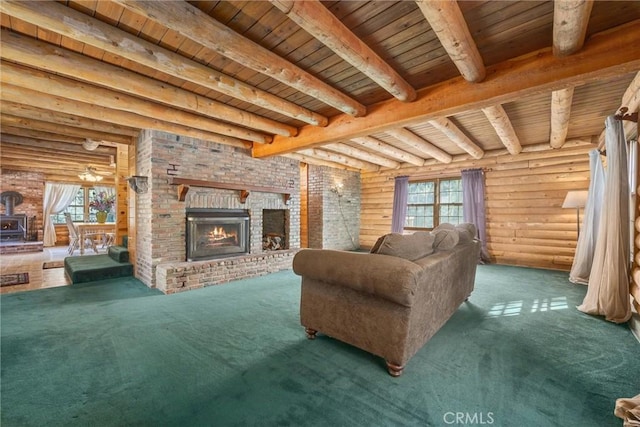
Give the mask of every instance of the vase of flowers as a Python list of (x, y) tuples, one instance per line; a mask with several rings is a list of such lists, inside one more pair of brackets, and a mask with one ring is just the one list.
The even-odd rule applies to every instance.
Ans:
[(95, 198), (89, 202), (89, 207), (96, 210), (96, 219), (98, 223), (105, 223), (108, 213), (112, 208), (115, 202), (115, 194), (109, 195), (104, 191), (96, 193)]

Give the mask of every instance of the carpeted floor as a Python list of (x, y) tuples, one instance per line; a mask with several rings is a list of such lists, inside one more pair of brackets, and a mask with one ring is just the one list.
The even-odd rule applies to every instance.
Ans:
[(409, 363), (403, 376), (395, 379), (387, 374), (382, 360), (324, 336), (308, 342), (298, 320), (299, 278), (289, 271), (165, 297), (131, 277), (1, 296), (1, 345), (2, 367), (1, 422), (3, 426), (440, 426), (452, 425), (538, 426), (621, 426), (621, 421), (612, 415), (616, 397), (631, 397), (640, 392), (640, 346), (625, 325), (615, 325), (577, 311), (587, 288), (567, 282), (567, 273), (501, 266), (480, 266), (474, 295)]

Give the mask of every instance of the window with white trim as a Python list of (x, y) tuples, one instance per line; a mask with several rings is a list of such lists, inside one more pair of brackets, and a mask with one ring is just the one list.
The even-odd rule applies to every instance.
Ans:
[(416, 230), (425, 229), (430, 230), (442, 223), (458, 224), (463, 222), (462, 200), (462, 185), (461, 178), (443, 178), (438, 179), (410, 182), (408, 187), (407, 210), (407, 214), (405, 222), (405, 229), (412, 229)]

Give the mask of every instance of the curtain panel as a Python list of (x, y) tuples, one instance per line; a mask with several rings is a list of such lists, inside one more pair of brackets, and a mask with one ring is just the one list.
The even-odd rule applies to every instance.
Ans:
[(400, 176), (395, 178), (392, 218), (392, 225), (391, 232), (396, 233), (403, 233), (407, 213), (408, 191), (408, 184), (409, 176)]
[(486, 263), (491, 262), (486, 243), (486, 222), (485, 199), (485, 189), (484, 174), (482, 169), (469, 169), (462, 171), (463, 207), (463, 218), (465, 222), (473, 223), (479, 232), (477, 238), (481, 241), (480, 263)]
[(604, 169), (598, 150), (594, 149), (589, 152), (590, 164), (590, 181), (587, 200), (585, 208), (581, 232), (578, 238), (575, 255), (573, 261), (569, 279), (572, 283), (588, 284), (592, 267), (600, 218), (603, 204), (604, 192)]
[(612, 115), (606, 118), (605, 142), (607, 157), (607, 171), (605, 179), (602, 213), (600, 218), (592, 268), (586, 296), (578, 309), (589, 314), (605, 316), (606, 320), (617, 323), (627, 322), (631, 316), (631, 307), (629, 291), (630, 238), (629, 185), (627, 150), (624, 138), (623, 124)]
[(57, 184), (47, 182), (45, 185), (43, 204), (44, 237), (43, 242), (43, 246), (54, 246), (56, 242), (55, 226), (51, 215), (59, 213), (65, 210), (73, 201), (77, 193), (81, 186), (73, 184)]

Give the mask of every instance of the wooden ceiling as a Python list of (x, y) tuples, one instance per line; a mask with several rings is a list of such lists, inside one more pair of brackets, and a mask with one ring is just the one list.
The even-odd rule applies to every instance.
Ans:
[[(637, 112), (640, 82), (640, 1), (444, 1), (188, 1), (87, 0), (47, 2), (1, 1), (1, 159), (3, 168), (45, 171), (53, 180), (73, 177), (88, 165), (108, 173), (116, 144), (134, 144), (140, 129), (151, 128), (251, 149), (253, 157), (285, 155), (311, 163), (368, 171), (421, 164), (432, 159), (446, 163), (468, 157), (480, 158), (490, 152), (518, 153), (524, 151), (560, 148), (566, 144), (598, 144), (605, 117), (625, 106)], [(86, 138), (101, 141), (100, 147), (91, 153), (81, 147)]]

